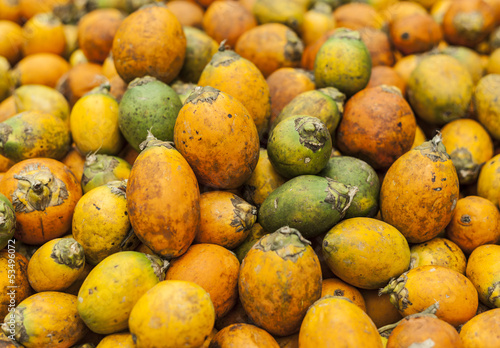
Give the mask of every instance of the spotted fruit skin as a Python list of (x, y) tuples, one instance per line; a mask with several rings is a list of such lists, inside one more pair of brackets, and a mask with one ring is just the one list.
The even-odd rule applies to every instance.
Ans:
[(15, 238), (27, 244), (40, 245), (54, 238), (60, 237), (70, 230), (74, 208), (81, 197), (82, 193), (80, 184), (68, 167), (56, 160), (47, 158), (35, 158), (22, 161), (11, 167), (0, 182), (0, 192), (12, 200), (16, 213), (17, 224)]
[(381, 187), (380, 198), (380, 212), (383, 220), (397, 228), (407, 239), (409, 243), (421, 243), (436, 237), (450, 222), (458, 200), (459, 190), (459, 181), (454, 165), (441, 142), (438, 136), (433, 139), (409, 151), (397, 159), (387, 172)]
[(332, 141), (330, 133), (324, 123), (319, 119), (315, 117), (301, 115), (297, 115), (285, 119), (278, 123), (269, 136), (267, 148), (269, 159), (277, 172), (287, 178), (295, 177), (300, 175), (315, 174), (319, 173), (327, 164), (331, 154), (332, 148)]
[[(160, 142), (144, 149), (137, 158), (131, 171), (126, 190), (128, 215), (133, 229), (141, 241), (159, 255), (168, 258), (180, 256), (185, 252), (194, 240), (200, 219), (200, 193), (197, 179), (191, 168), (182, 155), (169, 144), (165, 142)], [(156, 180), (151, 180), (159, 175)]]
[(261, 137), (267, 130), (271, 113), (270, 94), (268, 85), (263, 75), (254, 63), (249, 60), (242, 57), (233, 51), (225, 51), (222, 46), (218, 52), (214, 54), (211, 60), (206, 66), (201, 75), (198, 82), (198, 86), (210, 86), (220, 90), (229, 94), (240, 101), (248, 110), (257, 128), (258, 132)]
[(214, 88), (207, 86), (195, 90), (186, 101), (180, 111), (174, 127), (174, 141), (176, 148), (189, 164), (201, 184), (222, 189), (230, 189), (239, 187), (250, 177), (258, 161), (259, 153), (259, 138), (257, 128), (247, 108), (235, 98), (228, 94)]
[(16, 307), (15, 311), (9, 313), (6, 317), (2, 329), (7, 335), (11, 336), (10, 329), (7, 324), (10, 320), (10, 315), (14, 317), (15, 336), (16, 341), (24, 346), (29, 348), (42, 347), (69, 348), (81, 339), (88, 333), (88, 329), (78, 314), (77, 309), (77, 296), (55, 291), (44, 291), (46, 292), (37, 293), (25, 299)]
[(63, 158), (69, 150), (71, 145), (71, 138), (67, 122), (52, 114), (34, 110), (30, 110), (19, 113), (0, 124), (0, 154), (15, 162), (38, 157), (51, 158), (58, 160)]
[(407, 92), (409, 103), (417, 116), (430, 123), (441, 125), (459, 118), (465, 117), (473, 94), (474, 84), (471, 75), (464, 65), (454, 58), (450, 56), (442, 54), (424, 56), (410, 75), (408, 81)]
[(440, 304), (435, 314), (438, 318), (443, 320), (454, 326), (458, 326), (466, 322), (475, 316), (478, 306), (478, 294), (472, 282), (464, 275), (446, 267), (430, 265), (426, 265), (409, 270), (396, 279), (392, 279), (385, 288), (380, 290), (380, 294), (390, 294), (391, 298), (391, 302), (399, 311), (404, 316), (421, 312), (437, 302)]
[(450, 347), (463, 348), (464, 346), (459, 334), (453, 326), (440, 319), (430, 316), (422, 316), (420, 317), (411, 317), (401, 321), (391, 333), (387, 343), (387, 348), (408, 347), (412, 345), (416, 345), (424, 342), (435, 345), (437, 347)]
[(317, 54), (314, 65), (314, 71), (317, 87), (326, 87), (330, 86), (338, 89), (343, 93), (350, 97), (364, 88), (368, 84), (371, 73), (372, 63), (369, 51), (361, 39), (359, 32), (344, 28), (340, 28), (322, 45)]
[(224, 347), (229, 346), (247, 347), (252, 348), (263, 347), (276, 348), (280, 347), (275, 338), (266, 331), (254, 325), (243, 323), (234, 323), (220, 330), (212, 339), (208, 348)]
[(173, 348), (180, 347), (195, 348), (201, 346), (214, 327), (215, 317), (215, 311), (209, 293), (200, 286), (190, 281), (176, 280), (166, 280), (160, 282), (143, 295), (137, 302), (130, 314), (129, 324), (130, 330), (138, 347), (158, 347)]
[(461, 327), (460, 336), (466, 348), (467, 347), (473, 347), (477, 348), (490, 346), (495, 347), (500, 345), (500, 337), (498, 333), (497, 327), (500, 320), (500, 308), (496, 308), (477, 315)]
[(175, 121), (182, 106), (181, 100), (172, 88), (166, 84), (150, 76), (136, 79), (130, 83), (119, 104), (119, 115), (118, 120), (120, 129), (126, 140), (136, 151), (140, 152), (140, 144), (145, 140), (149, 130), (158, 139), (166, 141), (172, 141)]
[(159, 257), (133, 251), (123, 251), (109, 256), (93, 268), (83, 283), (78, 293), (78, 302), (77, 307), (79, 316), (92, 331), (101, 334), (111, 334), (127, 329), (130, 312), (140, 297), (160, 281), (164, 279), (163, 268), (163, 263)]
[(298, 231), (285, 226), (275, 232), (261, 238), (246, 255), (241, 265), (238, 286), (241, 302), (245, 311), (255, 323), (273, 335), (286, 336), (297, 332), (308, 307), (321, 296), (321, 269), (318, 258), (306, 239), (305, 241)]
[(466, 274), (474, 285), (478, 292), (480, 301), (487, 306), (491, 308), (500, 308), (500, 245), (489, 244), (487, 245), (479, 246), (471, 254), (467, 265)]
[(442, 238), (436, 238), (423, 243), (412, 245), (410, 249), (411, 251), (411, 257), (410, 268), (416, 268), (425, 265), (437, 265), (450, 268), (462, 274), (465, 274), (466, 264), (466, 258), (464, 253), (457, 244), (448, 239)]
[(288, 226), (299, 230), (305, 238), (313, 238), (326, 232), (342, 219), (357, 191), (357, 187), (345, 184), (332, 179), (313, 175), (300, 175), (286, 182), (273, 191), (264, 201), (258, 211), (258, 221), (266, 231), (275, 231), (283, 226)]

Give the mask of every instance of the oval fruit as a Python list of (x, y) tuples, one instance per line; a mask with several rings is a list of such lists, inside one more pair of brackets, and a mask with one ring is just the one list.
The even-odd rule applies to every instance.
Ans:
[(359, 32), (344, 28), (340, 28), (322, 45), (316, 56), (314, 66), (314, 73), (317, 87), (326, 87), (330, 86), (336, 88), (349, 97), (366, 87), (369, 81), (372, 66), (371, 62), (371, 58), (366, 46), (361, 39)]
[(348, 156), (338, 156), (330, 158), (326, 166), (318, 175), (331, 178), (332, 179), (352, 186), (356, 186), (358, 189), (352, 200), (351, 204), (346, 211), (345, 218), (360, 217), (373, 217), (377, 214), (379, 205), (378, 203), (380, 190), (380, 181), (378, 176), (374, 169), (365, 162), (357, 158)]
[(386, 287), (380, 290), (381, 294), (388, 293), (391, 297), (391, 302), (399, 311), (404, 316), (421, 312), (437, 302), (440, 304), (435, 314), (438, 318), (443, 320), (454, 326), (458, 326), (466, 322), (475, 315), (478, 307), (478, 294), (472, 282), (466, 277), (460, 273), (448, 268), (440, 266), (427, 265), (412, 269), (404, 273), (398, 279), (392, 279)]
[(73, 295), (52, 291), (47, 291), (32, 295), (21, 302), (14, 311), (9, 313), (6, 317), (2, 326), (2, 330), (9, 336), (12, 334), (10, 330), (10, 325), (14, 325), (13, 334), (17, 342), (28, 348), (42, 347), (67, 348), (71, 347), (86, 335), (88, 330), (81, 318), (78, 316), (77, 307), (77, 297)]
[(234, 254), (225, 248), (214, 244), (201, 243), (192, 245), (182, 256), (173, 260), (170, 264), (165, 277), (166, 280), (179, 280), (190, 281), (200, 286), (209, 293), (211, 299), (214, 307), (216, 318), (224, 317), (233, 307), (236, 303), (238, 299), (238, 279), (240, 263)]
[[(215, 318), (215, 311), (209, 294), (200, 286), (192, 282), (177, 280), (165, 280), (154, 286), (140, 298), (134, 306), (130, 315), (129, 324), (130, 330), (138, 347), (157, 347), (172, 348), (181, 347), (192, 348), (199, 347), (210, 334), (214, 326)], [(149, 324), (156, 321), (156, 325)]]
[(478, 291), (481, 302), (491, 308), (500, 308), (500, 245), (489, 244), (481, 246), (475, 249), (470, 256), (467, 264), (466, 275), (474, 285)]
[(85, 260), (85, 255), (82, 245), (72, 238), (55, 238), (44, 244), (33, 254), (28, 265), (28, 279), (32, 287), (36, 292), (49, 291), (57, 291), (66, 289), (74, 282), (75, 282), (84, 270)]
[(147, 76), (136, 79), (130, 83), (119, 104), (119, 116), (118, 120), (120, 129), (126, 140), (136, 151), (140, 152), (140, 144), (145, 141), (149, 130), (158, 140), (173, 141), (173, 137), (175, 122), (182, 105), (178, 96), (172, 88), (166, 84), (152, 77)]
[[(192, 169), (182, 155), (168, 143), (156, 140), (151, 134), (143, 145), (143, 149), (135, 161), (128, 181), (126, 193), (127, 199), (127, 208), (131, 224), (136, 234), (143, 243), (157, 254), (167, 258), (177, 257), (184, 253), (194, 240), (199, 223), (200, 215), (200, 195), (198, 183)], [(152, 181), (160, 172), (161, 176)]]
[(51, 158), (59, 160), (63, 158), (69, 150), (71, 143), (71, 136), (66, 122), (55, 115), (33, 110), (22, 112), (1, 123), (0, 124), (0, 154), (10, 159), (15, 162), (33, 158)]
[(103, 186), (98, 187), (82, 196), (75, 207), (72, 224), (72, 236), (83, 246), (87, 262), (92, 265), (96, 265), (108, 256), (117, 252), (128, 250), (133, 250), (139, 243), (138, 239), (131, 228), (127, 210), (127, 200), (125, 195), (126, 187), (125, 182), (111, 182)]
[(325, 167), (332, 152), (332, 141), (329, 130), (321, 120), (315, 117), (300, 115), (286, 118), (279, 122), (270, 133), (267, 146), (267, 150), (270, 161), (277, 172), (286, 178), (292, 178), (300, 175), (317, 174)]
[(448, 55), (442, 54), (437, 54), (423, 57), (411, 74), (408, 81), (407, 90), (408, 100), (414, 111), (417, 116), (430, 123), (441, 125), (459, 118), (465, 117), (467, 112), (472, 98), (474, 85), (472, 78), (468, 70), (456, 59)]
[(365, 312), (346, 298), (338, 297), (331, 297), (327, 296), (322, 298), (317, 301), (309, 308), (300, 328), (299, 337), (299, 346), (305, 348), (321, 348), (331, 347), (332, 341), (336, 345), (350, 347), (366, 347), (381, 348), (383, 347), (381, 339), (373, 322)]
[(266, 231), (275, 231), (284, 225), (299, 230), (305, 238), (312, 238), (326, 232), (343, 218), (357, 191), (357, 187), (344, 184), (328, 178), (312, 175), (301, 175), (286, 182), (273, 191), (264, 201), (258, 211), (258, 221)]
[(56, 160), (45, 158), (36, 158), (19, 162), (10, 168), (0, 182), (0, 192), (11, 199), (16, 212), (17, 225), (14, 237), (26, 244), (42, 244), (54, 238), (60, 237), (70, 230), (73, 213), (75, 207), (82, 194), (81, 187), (78, 181), (68, 167)]
[(176, 148), (192, 168), (201, 184), (217, 188), (228, 189), (239, 187), (250, 177), (258, 161), (259, 149), (259, 136), (254, 122), (245, 106), (230, 95), (211, 87), (202, 87), (194, 91), (186, 101), (180, 111), (174, 127), (174, 141)]
[(458, 245), (447, 239), (443, 238), (435, 238), (423, 243), (412, 245), (410, 249), (411, 255), (410, 268), (415, 268), (426, 265), (435, 265), (447, 267), (456, 271), (462, 274), (465, 274), (466, 264), (466, 258), (463, 252)]
[(323, 254), (328, 265), (335, 275), (349, 284), (366, 289), (374, 289), (384, 286), (392, 277), (397, 277), (407, 270), (410, 263), (410, 249), (404, 236), (394, 227), (382, 221), (369, 218), (353, 218), (342, 221), (326, 233), (323, 242)]
[[(186, 39), (180, 23), (173, 13), (163, 5), (153, 5), (142, 8), (128, 15), (120, 24), (115, 34), (111, 50), (117, 72), (124, 81), (128, 83), (138, 77), (142, 77), (147, 75), (152, 76), (166, 83), (170, 83), (179, 73), (184, 62), (186, 46)], [(170, 43), (165, 45), (165, 39)]]
[(459, 188), (458, 178), (454, 165), (441, 142), (440, 137), (436, 136), (432, 140), (412, 149), (396, 160), (387, 172), (383, 181), (380, 194), (380, 210), (382, 219), (397, 228), (407, 239), (411, 243), (421, 243), (436, 237), (450, 222), (458, 200)]
[(118, 332), (128, 328), (128, 320), (132, 309), (141, 296), (164, 278), (164, 263), (159, 257), (132, 251), (123, 251), (109, 256), (92, 269), (80, 288), (78, 295), (78, 313), (87, 326), (94, 332), (102, 334), (109, 334)]
[(318, 258), (311, 247), (309, 242), (302, 237), (299, 231), (285, 226), (275, 232), (263, 237), (255, 244), (242, 261), (238, 283), (239, 294), (241, 302), (245, 311), (255, 324), (263, 328), (270, 333), (279, 336), (286, 336), (297, 332), (308, 307), (321, 296), (321, 270)]

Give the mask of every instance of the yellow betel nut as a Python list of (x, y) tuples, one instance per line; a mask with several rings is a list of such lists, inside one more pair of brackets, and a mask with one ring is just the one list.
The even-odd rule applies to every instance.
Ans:
[(28, 279), (32, 288), (38, 292), (63, 290), (70, 286), (79, 276), (83, 271), (85, 263), (85, 258), (82, 245), (72, 238), (58, 238), (47, 242), (38, 249), (31, 258), (28, 267)]
[(138, 245), (139, 241), (131, 229), (127, 211), (127, 201), (125, 195), (125, 182), (114, 181), (103, 186), (98, 187), (83, 195), (77, 204), (74, 211), (72, 226), (73, 237), (83, 246), (87, 262), (92, 265), (95, 265), (110, 255), (120, 251), (132, 249)]
[(204, 343), (205, 339), (212, 331), (215, 321), (215, 310), (209, 294), (200, 286), (190, 281), (172, 280), (167, 280), (159, 283), (138, 300), (130, 315), (129, 324), (130, 331), (134, 337), (138, 347), (174, 348), (179, 347), (198, 347)]
[(105, 85), (97, 88), (80, 98), (74, 105), (70, 115), (70, 126), (73, 139), (78, 149), (82, 154), (86, 155), (92, 152), (111, 155), (116, 155), (122, 148), (124, 144), (124, 138), (120, 132), (118, 120), (119, 112), (119, 104), (109, 93), (110, 85)]
[(78, 295), (78, 313), (88, 327), (95, 333), (104, 334), (116, 333), (128, 328), (128, 321), (130, 313), (139, 298), (160, 281), (164, 279), (165, 262), (156, 256), (133, 251), (122, 251), (109, 256), (92, 269), (80, 288)]
[(53, 348), (64, 348), (71, 347), (84, 337), (88, 330), (82, 320), (79, 316), (76, 308), (77, 298), (73, 295), (60, 292), (50, 291), (35, 294), (27, 298), (20, 303), (13, 312), (10, 312), (5, 318), (1, 328), (6, 335), (10, 336), (13, 334), (16, 341), (26, 348), (48, 347)]

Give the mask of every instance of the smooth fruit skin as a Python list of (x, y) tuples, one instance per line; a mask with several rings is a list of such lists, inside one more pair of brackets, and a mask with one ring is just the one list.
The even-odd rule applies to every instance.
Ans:
[(276, 125), (285, 119), (299, 115), (311, 116), (316, 117), (324, 123), (328, 129), (333, 141), (335, 136), (335, 132), (342, 116), (345, 95), (333, 87), (327, 87), (322, 89), (306, 91), (297, 95), (285, 105), (279, 114), (272, 121), (270, 125), (270, 132), (276, 127)]
[(6, 335), (11, 335), (10, 328), (10, 320), (11, 314), (13, 314), (15, 337), (17, 342), (28, 348), (45, 347), (64, 348), (68, 348), (72, 346), (86, 335), (88, 330), (77, 311), (77, 297), (73, 295), (52, 291), (47, 291), (32, 295), (24, 300), (17, 306), (15, 311), (8, 314), (5, 319), (2, 329)]
[(108, 335), (102, 339), (99, 343), (96, 348), (135, 348), (136, 346), (133, 340), (132, 334), (128, 332), (124, 333), (120, 333)]
[(193, 171), (182, 155), (168, 143), (158, 142), (156, 147), (153, 142), (151, 147), (146, 147), (139, 155), (134, 163), (127, 185), (127, 207), (131, 224), (136, 234), (142, 242), (156, 253), (167, 258), (177, 257), (184, 253), (194, 240), (200, 219), (200, 195), (198, 183)]
[(205, 339), (211, 332), (214, 326), (215, 318), (215, 311), (209, 295), (202, 287), (190, 281), (172, 280), (166, 280), (159, 283), (141, 297), (132, 310), (129, 321), (130, 330), (138, 347), (175, 348), (179, 347), (194, 348), (204, 343)]
[(260, 148), (259, 155), (259, 159), (257, 164), (249, 179), (243, 184), (243, 193), (242, 197), (251, 204), (259, 207), (269, 195), (272, 192), (287, 180), (277, 173), (269, 159), (267, 149), (263, 148)]
[(157, 257), (133, 251), (124, 251), (109, 256), (92, 269), (80, 288), (78, 295), (78, 313), (88, 327), (94, 332), (102, 334), (109, 334), (118, 332), (128, 328), (128, 321), (131, 310), (142, 295), (163, 279), (162, 261)]
[(73, 139), (79, 151), (85, 155), (94, 152), (102, 154), (115, 155), (121, 150), (124, 144), (124, 140), (123, 136), (120, 132), (118, 119), (119, 117), (119, 103), (105, 90), (109, 87), (103, 87), (102, 91), (98, 89), (93, 93), (86, 94), (77, 101), (73, 107), (70, 116), (70, 126)]
[(12, 93), (16, 106), (17, 113), (30, 110), (35, 110), (52, 114), (59, 117), (69, 125), (69, 119), (70, 111), (69, 104), (62, 94), (55, 89), (47, 86), (41, 85), (32, 84), (28, 85), (25, 85), (18, 88)]
[(470, 119), (459, 119), (446, 124), (441, 130), (444, 144), (456, 168), (460, 184), (470, 184), (476, 181), (481, 168), (485, 162), (489, 161), (493, 157), (494, 149), (493, 143), (491, 137), (483, 126), (477, 121)]
[(119, 104), (119, 116), (118, 120), (120, 129), (126, 140), (136, 151), (140, 152), (140, 144), (146, 139), (149, 130), (158, 140), (172, 141), (175, 122), (182, 104), (177, 94), (170, 86), (154, 78), (148, 76), (136, 79), (130, 83)]
[(214, 244), (200, 243), (191, 246), (186, 253), (172, 261), (167, 271), (165, 278), (167, 280), (180, 280), (191, 281), (199, 285), (209, 293), (215, 310), (216, 318), (220, 318), (227, 314), (237, 302), (238, 298), (238, 279), (240, 263), (234, 254), (226, 248)]
[(257, 208), (248, 203), (238, 196), (230, 192), (217, 190), (202, 193), (200, 196), (200, 221), (194, 242), (199, 243), (207, 243), (216, 244), (231, 250), (237, 247), (245, 240), (257, 218)]
[(466, 275), (474, 285), (478, 292), (481, 302), (491, 308), (500, 308), (500, 245), (488, 244), (476, 248), (472, 253), (469, 258), (466, 271)]
[[(212, 57), (218, 50), (218, 43), (203, 31), (203, 30), (190, 26), (183, 25), (184, 34), (185, 34), (187, 42), (186, 53), (184, 63), (179, 75), (181, 80), (187, 82), (196, 83), (198, 82), (203, 71), (207, 65), (211, 61)], [(176, 4), (183, 4), (180, 2), (176, 2)]]
[(327, 279), (323, 279), (322, 284), (322, 292), (321, 297), (330, 296), (344, 297), (350, 300), (364, 311), (366, 312), (366, 307), (364, 299), (362, 295), (359, 290), (355, 287), (346, 283), (338, 278), (329, 278)]
[(421, 312), (437, 302), (439, 303), (439, 308), (435, 314), (438, 318), (443, 320), (454, 326), (458, 326), (470, 320), (476, 313), (478, 306), (478, 294), (472, 282), (465, 276), (451, 269), (441, 266), (428, 265), (412, 269), (404, 273), (398, 279), (392, 279), (386, 287), (380, 290), (380, 294), (388, 293), (391, 297), (391, 302), (399, 311), (401, 315), (406, 316)]
[(387, 172), (382, 184), (380, 195), (380, 211), (383, 220), (397, 228), (407, 239), (409, 243), (421, 243), (436, 237), (450, 222), (457, 203), (459, 192), (459, 186), (458, 177), (454, 166), (439, 138), (435, 137), (432, 141), (427, 142), (409, 151), (397, 159)]
[(497, 175), (497, 173), (500, 169), (500, 154), (498, 154), (484, 164), (479, 174), (477, 184), (477, 192), (478, 196), (488, 199), (490, 201), (498, 207), (499, 203), (500, 185), (500, 176)]
[(460, 336), (464, 344), (464, 347), (469, 348), (496, 347), (500, 346), (500, 336), (499, 332), (500, 314), (500, 308), (496, 308), (477, 315), (462, 326), (460, 333)]
[(77, 280), (84, 270), (85, 262), (85, 257), (83, 248), (77, 241), (72, 238), (56, 238), (44, 244), (33, 254), (28, 265), (28, 278), (32, 287), (36, 292), (47, 291), (59, 291), (68, 288), (71, 284)]
[(352, 218), (343, 221), (336, 225), (326, 233), (323, 242), (323, 254), (328, 265), (335, 275), (351, 285), (365, 289), (374, 289), (384, 286), (393, 277), (397, 277), (407, 270), (410, 263), (410, 249), (404, 236), (394, 227), (382, 221), (370, 218)]
[(396, 323), (403, 318), (399, 312), (390, 301), (390, 296), (386, 294), (379, 295), (379, 290), (369, 290), (359, 289), (362, 295), (366, 306), (366, 312), (372, 320), (377, 328)]
[(240, 36), (235, 47), (235, 52), (244, 58), (255, 64), (266, 78), (275, 71), (284, 67), (299, 67), (303, 49), (303, 43), (297, 34), (290, 28), (285, 25), (278, 23), (266, 23), (257, 26), (247, 31)]
[(356, 347), (379, 348), (383, 347), (380, 337), (374, 324), (365, 312), (347, 299), (342, 297), (336, 297), (326, 296), (317, 301), (309, 308), (300, 328), (299, 337), (299, 346), (302, 348), (325, 348), (334, 346), (343, 347)]
[(343, 28), (336, 31), (323, 45), (317, 53), (314, 65), (314, 71), (317, 87), (326, 87), (330, 86), (336, 88), (349, 97), (366, 87), (369, 81), (372, 66), (371, 62), (371, 58), (366, 46), (361, 40), (359, 32)]
[[(28, 259), (19, 252), (9, 253), (7, 248), (0, 250), (0, 288), (2, 292), (0, 295), (0, 317), (3, 318), (8, 314), (10, 308), (13, 308), (26, 298), (32, 295), (33, 291), (29, 283), (27, 272), (28, 264), (29, 263)], [(8, 286), (17, 286), (15, 293), (15, 298), (11, 299)], [(9, 273), (9, 269), (15, 271), (15, 280), (12, 276), (13, 272)], [(15, 246), (11, 241), (11, 246)]]
[(286, 336), (297, 332), (308, 307), (321, 296), (321, 267), (317, 256), (307, 240), (304, 240), (298, 231), (285, 226), (275, 232), (261, 238), (246, 255), (241, 264), (238, 285), (240, 300), (245, 311), (255, 324), (263, 328), (271, 334), (279, 336)]
[(453, 215), (452, 219), (446, 228), (446, 236), (455, 243), (468, 255), (474, 251), (478, 247), (485, 244), (497, 244), (500, 240), (500, 213), (494, 203), (485, 198), (471, 195), (458, 200), (457, 206)]

